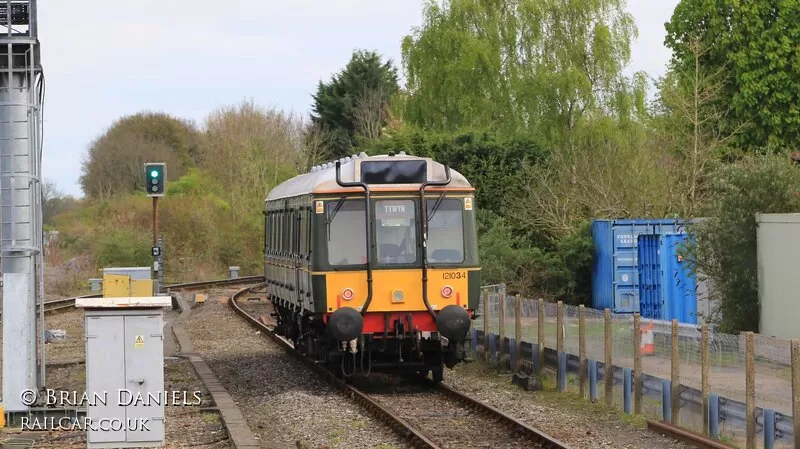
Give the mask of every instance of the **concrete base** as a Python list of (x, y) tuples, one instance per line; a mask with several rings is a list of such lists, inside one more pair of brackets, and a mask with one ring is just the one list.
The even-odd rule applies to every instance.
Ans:
[(519, 386), (523, 389), (527, 391), (538, 391), (543, 389), (542, 383), (538, 376), (534, 375), (529, 375), (525, 373), (515, 373), (512, 377), (512, 383)]

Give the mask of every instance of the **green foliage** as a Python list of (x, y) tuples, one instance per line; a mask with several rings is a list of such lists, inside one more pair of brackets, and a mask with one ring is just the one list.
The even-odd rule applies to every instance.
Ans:
[(183, 175), (188, 167), (194, 166), (199, 144), (197, 132), (190, 123), (162, 113), (145, 112), (124, 117), (114, 122), (105, 133), (93, 141), (82, 166), (82, 174), (80, 181), (84, 193), (91, 198), (105, 199), (117, 194), (145, 191), (145, 176), (143, 166), (144, 162), (165, 162), (167, 166), (167, 180), (174, 180)]
[(152, 241), (148, 239), (146, 235), (129, 229), (119, 229), (115, 230), (109, 229), (99, 237), (96, 255), (96, 262), (99, 267), (128, 266), (149, 266), (152, 262), (152, 257), (150, 251)]
[(550, 248), (534, 247), (523, 237), (513, 231), (503, 218), (486, 212), (479, 212), (479, 245), (484, 283), (491, 284), (506, 282), (509, 294), (535, 295), (550, 299), (558, 299), (570, 304), (589, 304), (591, 297), (591, 271), (593, 259), (593, 244), (588, 223), (581, 227), (581, 232), (565, 237)]
[(203, 196), (218, 206), (224, 209), (229, 209), (228, 203), (221, 198), (223, 191), (222, 187), (210, 172), (193, 167), (188, 170), (188, 173), (176, 181), (167, 184), (167, 190), (166, 194), (170, 197), (175, 196)]
[(371, 154), (404, 151), (408, 154), (432, 158), (438, 162), (446, 164), (466, 177), (477, 190), (476, 195), (478, 207), (499, 213), (504, 199), (519, 194), (527, 182), (526, 174), (520, 169), (525, 162), (535, 163), (543, 159), (546, 154), (535, 138), (527, 136), (504, 138), (486, 133), (463, 133), (459, 134), (435, 133), (425, 133), (417, 131), (398, 134), (381, 141), (367, 152)]
[(559, 0), (519, 0), (512, 6), (502, 0), (467, 0), (447, 2), (441, 7), (437, 1), (430, 0), (425, 3), (422, 25), (403, 40), (402, 52), (409, 96), (405, 119), (410, 123), (427, 129), (452, 131), (477, 128), (488, 128), (511, 134), (526, 130), (546, 138), (550, 144), (568, 143), (571, 130), (583, 118), (592, 113), (612, 114), (623, 120), (628, 119), (634, 106), (643, 107), (643, 77), (639, 74), (634, 81), (625, 79), (620, 73), (630, 57), (630, 43), (637, 33), (632, 18), (624, 9), (624, 0), (582, 0), (566, 2)]
[(326, 157), (331, 158), (339, 158), (351, 154), (353, 146), (360, 136), (371, 140), (380, 136), (380, 130), (386, 125), (387, 119), (386, 114), (390, 99), (398, 92), (397, 72), (391, 60), (384, 63), (378, 53), (360, 50), (356, 50), (345, 68), (327, 83), (320, 82), (314, 97), (312, 120), (316, 127), (325, 133)]
[(719, 307), (717, 319), (723, 332), (758, 331), (759, 318), (757, 252), (757, 227), (755, 215), (759, 213), (779, 213), (796, 212), (800, 204), (798, 193), (800, 182), (800, 173), (797, 168), (788, 164), (785, 158), (773, 156), (753, 156), (732, 165), (723, 167), (713, 181), (713, 196), (710, 206), (710, 219), (693, 226), (697, 242), (687, 245), (688, 262), (693, 271), (703, 273), (713, 280), (718, 296)]
[(673, 52), (672, 66), (680, 71), (687, 71), (694, 65), (688, 43), (697, 38), (709, 50), (701, 59), (701, 65), (709, 70), (724, 69), (728, 76), (724, 93), (716, 102), (719, 109), (731, 108), (733, 112), (725, 123), (728, 134), (742, 123), (748, 124), (732, 142), (733, 146), (742, 150), (749, 150), (771, 146), (778, 149), (795, 148), (800, 142), (800, 111), (797, 106), (800, 95), (795, 87), (800, 81), (800, 67), (796, 64), (797, 52), (795, 43), (800, 37), (800, 22), (796, 19), (800, 9), (800, 0), (784, 0), (775, 2), (720, 0), (710, 1), (682, 0), (676, 7), (670, 22), (666, 24), (667, 33), (666, 44)]

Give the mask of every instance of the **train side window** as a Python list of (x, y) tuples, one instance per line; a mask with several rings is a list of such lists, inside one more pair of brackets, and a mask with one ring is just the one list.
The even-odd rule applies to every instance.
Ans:
[(326, 209), (327, 235), (328, 261), (331, 266), (361, 265), (366, 263), (366, 235), (365, 212), (363, 200), (356, 200), (344, 200), (336, 212), (338, 200), (326, 202)]
[(307, 209), (307, 214), (308, 218), (307, 223), (307, 249), (306, 254), (309, 258), (312, 251), (312, 231), (313, 233), (312, 219), (313, 217), (311, 208)]
[(285, 250), (285, 237), (286, 239), (285, 230), (285, 214), (284, 210), (279, 210), (278, 214), (279, 238), (279, 254), (282, 255)]
[(269, 235), (270, 242), (270, 255), (274, 255), (276, 250), (275, 243), (275, 237), (277, 233), (275, 226), (275, 216), (274, 211), (270, 211), (270, 237)]
[(302, 207), (298, 210), (298, 214), (299, 219), (298, 224), (298, 234), (299, 238), (298, 243), (298, 256), (301, 256), (305, 254), (305, 223), (306, 219), (305, 215), (305, 211)]
[(429, 220), (428, 227), (427, 254), (428, 262), (445, 264), (462, 263), (464, 259), (463, 214), (463, 205), (461, 199), (443, 198), (436, 207), (437, 199), (427, 199), (427, 215)]
[(288, 213), (288, 209), (283, 209), (281, 212), (282, 221), (281, 225), (282, 229), (281, 236), (282, 234), (282, 250), (284, 257), (285, 257), (289, 250), (289, 240)]

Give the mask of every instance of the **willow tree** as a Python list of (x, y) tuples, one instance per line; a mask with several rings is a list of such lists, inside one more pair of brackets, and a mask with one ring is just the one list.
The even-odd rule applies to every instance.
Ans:
[(628, 120), (635, 105), (644, 106), (644, 77), (638, 74), (634, 80), (627, 79), (621, 74), (630, 57), (630, 45), (637, 32), (631, 16), (625, 12), (625, 0), (449, 0), (440, 5), (436, 0), (429, 0), (423, 8), (423, 24), (403, 39), (402, 54), (409, 96), (405, 117), (408, 122), (427, 128), (448, 131), (479, 127), (508, 132), (535, 131), (554, 142), (565, 141), (583, 118), (594, 114), (611, 115)]

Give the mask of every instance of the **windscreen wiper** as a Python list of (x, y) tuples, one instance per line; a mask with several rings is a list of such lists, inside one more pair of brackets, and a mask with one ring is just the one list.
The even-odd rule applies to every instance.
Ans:
[(338, 212), (343, 205), (345, 198), (346, 197), (340, 197), (334, 208), (334, 209), (330, 215), (330, 217), (326, 218), (325, 224), (326, 224), (327, 231), (329, 242), (330, 240), (330, 225)]
[(433, 217), (441, 204), (445, 196), (445, 193), (442, 193), (437, 199), (436, 203), (434, 203), (434, 205), (428, 217), (427, 216), (427, 221), (430, 222)]

